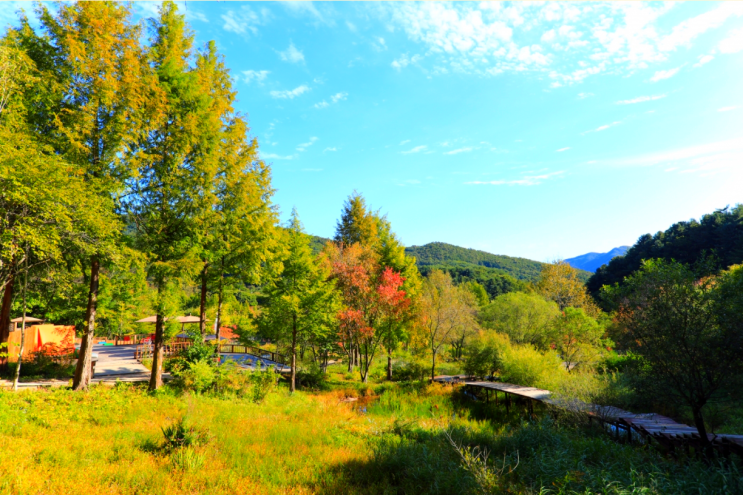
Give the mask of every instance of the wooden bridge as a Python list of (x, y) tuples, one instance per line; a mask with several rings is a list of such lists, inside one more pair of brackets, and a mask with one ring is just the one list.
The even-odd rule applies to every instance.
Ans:
[[(217, 347), (215, 344), (215, 354), (218, 352), (222, 354), (247, 354), (263, 360), (273, 362), (266, 365), (276, 363), (278, 369), (289, 365), (289, 360), (284, 355), (256, 347), (252, 346), (237, 344), (222, 344)], [(175, 355), (184, 349), (192, 345), (191, 341), (183, 341), (164, 344), (163, 347), (164, 356), (169, 357)], [(134, 354), (135, 359), (140, 362), (144, 358), (152, 358), (152, 353), (154, 348), (154, 344), (146, 343), (137, 345)]]
[[(683, 448), (687, 450), (691, 447), (698, 449), (702, 447), (700, 434), (696, 428), (676, 422), (670, 418), (657, 414), (637, 414), (611, 406), (602, 406), (576, 401), (569, 401), (554, 399), (550, 391), (506, 383), (485, 381), (465, 375), (446, 376), (436, 376), (433, 380), (440, 383), (457, 384), (485, 390), (486, 402), (490, 401), (491, 391), (496, 405), (499, 405), (499, 393), (503, 394), (502, 401), (508, 411), (513, 397), (526, 399), (529, 413), (533, 416), (533, 402), (538, 401), (560, 409), (583, 413), (588, 417), (590, 422), (596, 421), (602, 425), (609, 425), (613, 427), (615, 438), (620, 439), (619, 431), (624, 431), (629, 442), (633, 442), (633, 433), (646, 442), (653, 441), (672, 452), (677, 448)], [(707, 434), (708, 438), (714, 448), (723, 454), (735, 453), (743, 457), (743, 435), (715, 434)]]

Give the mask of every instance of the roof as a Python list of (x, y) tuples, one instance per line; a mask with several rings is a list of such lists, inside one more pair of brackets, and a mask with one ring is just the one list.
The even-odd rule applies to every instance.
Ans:
[[(26, 316), (25, 321), (28, 323), (37, 323), (45, 321), (45, 320), (28, 316)], [(22, 323), (23, 318), (20, 317), (13, 319), (10, 321), (13, 323)]]
[[(200, 317), (188, 315), (189, 316), (179, 316), (175, 317), (175, 320), (180, 323), (200, 323)], [(136, 323), (156, 323), (157, 315), (153, 315), (136, 321)], [(163, 319), (166, 321), (169, 319), (167, 317)], [(210, 321), (208, 318), (204, 321)]]

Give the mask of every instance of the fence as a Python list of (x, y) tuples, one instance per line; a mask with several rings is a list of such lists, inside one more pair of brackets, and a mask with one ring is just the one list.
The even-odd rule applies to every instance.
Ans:
[[(256, 347), (237, 344), (224, 344), (219, 346), (219, 353), (244, 354), (250, 354), (263, 359), (269, 360), (282, 365), (290, 365), (288, 359), (283, 355)], [(150, 343), (137, 345), (134, 356), (137, 361), (141, 362), (142, 359), (151, 359), (153, 354), (154, 344)], [(172, 356), (182, 350), (191, 346), (192, 342), (176, 342), (163, 345), (164, 356)], [(215, 352), (218, 350), (215, 345)]]

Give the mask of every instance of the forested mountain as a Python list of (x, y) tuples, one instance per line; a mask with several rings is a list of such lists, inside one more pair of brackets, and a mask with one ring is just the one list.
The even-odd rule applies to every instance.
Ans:
[(603, 285), (609, 285), (622, 282), (624, 278), (639, 268), (643, 260), (658, 258), (692, 264), (707, 256), (712, 256), (716, 268), (726, 268), (732, 265), (743, 263), (743, 204), (739, 204), (733, 208), (726, 208), (704, 216), (698, 221), (693, 219), (676, 223), (664, 232), (659, 232), (654, 235), (646, 234), (640, 237), (624, 256), (615, 258), (607, 265), (599, 268), (589, 280), (587, 286), (590, 292), (597, 296)]
[(331, 241), (331, 239), (326, 238), (318, 236), (310, 235), (310, 247), (315, 255), (319, 254), (322, 249), (327, 242)]
[(629, 250), (630, 246), (622, 246), (615, 248), (606, 253), (599, 253), (593, 252), (564, 260), (573, 267), (584, 271), (595, 272), (600, 267), (605, 264), (607, 264), (615, 257), (624, 255)]

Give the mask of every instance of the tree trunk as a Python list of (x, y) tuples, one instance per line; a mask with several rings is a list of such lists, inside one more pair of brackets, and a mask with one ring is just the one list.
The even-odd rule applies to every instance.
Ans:
[(712, 454), (712, 445), (707, 435), (706, 428), (703, 418), (701, 408), (702, 410), (702, 406), (693, 408), (693, 416), (695, 425), (698, 431), (705, 455), (708, 457)]
[(21, 334), (21, 339), (17, 363), (13, 385), (13, 391), (17, 391), (18, 384), (21, 368), (24, 349), (25, 338), (27, 301), (28, 267), (28, 248), (26, 254), (26, 265), (24, 277), (24, 283), (22, 297), (22, 311)]
[(433, 351), (432, 354), (432, 361), (431, 380), (433, 381), (435, 377), (435, 369), (436, 355), (436, 351)]
[(152, 391), (156, 390), (162, 386), (162, 364), (164, 356), (164, 316), (158, 313), (156, 317), (156, 327), (151, 374), (151, 377), (149, 385), (149, 390)]
[(205, 339), (206, 329), (206, 308), (207, 286), (207, 282), (208, 268), (209, 264), (205, 261), (202, 273), (200, 301), (200, 328), (201, 339), (203, 343)]
[[(11, 271), (7, 285), (6, 284), (4, 295), (2, 301), (2, 306), (0, 310), (0, 344), (7, 343), (9, 339), (10, 325), (10, 314), (12, 299), (12, 295), (14, 283), (14, 275)], [(8, 360), (4, 357), (0, 357), (0, 368), (6, 367)], [(4, 353), (0, 350), (0, 354)]]
[(99, 272), (100, 268), (99, 259), (94, 255), (91, 259), (89, 298), (86, 314), (86, 326), (81, 343), (75, 372), (73, 380), (73, 390), (86, 390), (89, 386), (92, 375), (92, 350), (94, 338), (96, 312), (97, 308), (97, 299), (99, 287)]
[(216, 322), (215, 339), (217, 343), (217, 356), (219, 356), (220, 343), (219, 345), (220, 338), (221, 318), (223, 298), (223, 286), (221, 278), (224, 274), (220, 274), (220, 282), (218, 294), (218, 302), (216, 318)]
[(293, 316), (292, 338), (291, 353), (291, 377), (290, 392), (294, 392), (296, 388), (296, 347), (297, 325), (297, 319), (296, 312)]
[(388, 381), (392, 381), (392, 367), (391, 350), (391, 346), (387, 348), (387, 379)]

